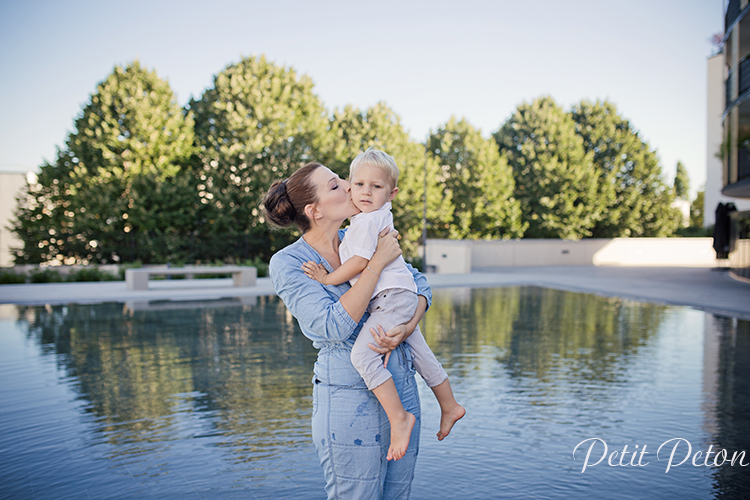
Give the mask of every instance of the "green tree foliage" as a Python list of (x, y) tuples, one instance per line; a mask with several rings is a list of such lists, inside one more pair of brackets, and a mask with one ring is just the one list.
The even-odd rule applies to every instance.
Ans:
[(214, 78), (213, 87), (205, 91), (200, 99), (191, 101), (189, 106), (195, 117), (195, 136), (200, 160), (199, 195), (205, 211), (198, 227), (201, 257), (206, 260), (235, 260), (258, 256), (267, 257), (291, 241), (292, 232), (269, 232), (260, 210), (261, 200), (273, 180), (286, 177), (303, 164), (318, 158), (325, 145), (327, 120), (324, 108), (313, 90), (313, 81), (305, 76), (298, 76), (293, 69), (278, 66), (261, 56), (245, 58), (227, 67)]
[(406, 258), (417, 257), (416, 245), (421, 243), (424, 195), (425, 167), (427, 171), (427, 205), (428, 233), (431, 238), (446, 231), (451, 221), (452, 206), (450, 194), (445, 192), (439, 180), (439, 166), (432, 158), (426, 158), (424, 146), (411, 140), (401, 124), (399, 116), (384, 103), (379, 103), (364, 111), (349, 106), (333, 113), (330, 122), (329, 150), (323, 162), (344, 178), (348, 178), (350, 163), (358, 154), (370, 147), (378, 148), (393, 156), (399, 167), (399, 193), (393, 202), (394, 224), (402, 236), (401, 245)]
[(676, 173), (673, 186), (674, 190), (675, 197), (685, 200), (689, 200), (689, 177), (686, 169), (682, 163), (678, 160), (676, 168)]
[(59, 150), (55, 161), (42, 166), (36, 183), (29, 185), (19, 202), (14, 229), (25, 245), (15, 252), (16, 263), (34, 263), (55, 260), (71, 263), (132, 261), (161, 262), (180, 257), (185, 251), (185, 235), (191, 228), (195, 202), (187, 166), (193, 151), (193, 125), (191, 117), (183, 114), (168, 83), (136, 62), (124, 67), (117, 67), (97, 88), (75, 123), (75, 132), (69, 134), (64, 148)]
[(604, 207), (591, 232), (593, 237), (604, 238), (632, 236), (670, 236), (677, 229), (681, 215), (671, 205), (673, 198), (663, 179), (658, 159), (655, 153), (626, 119), (620, 116), (612, 103), (583, 101), (572, 109), (571, 114), (578, 135), (582, 138), (585, 150), (593, 156), (593, 163), (599, 178), (597, 197)]
[(430, 154), (440, 166), (439, 181), (444, 187), (444, 191), (452, 197), (454, 205), (450, 224), (441, 236), (459, 239), (508, 239), (521, 237), (527, 225), (522, 219), (520, 203), (514, 198), (514, 186), (513, 173), (506, 160), (499, 155), (495, 141), (482, 138), (481, 131), (473, 127), (465, 119), (457, 120), (453, 117), (427, 139), (427, 148)]
[(592, 162), (593, 154), (585, 150), (582, 139), (576, 132), (576, 126), (570, 115), (562, 110), (551, 97), (542, 97), (529, 104), (521, 104), (510, 118), (494, 135), (501, 153), (506, 156), (514, 174), (515, 184), (515, 198), (520, 201), (524, 220), (530, 224), (523, 236), (531, 238), (553, 238), (576, 239), (591, 236), (592, 230), (601, 214), (601, 203), (597, 196), (598, 178), (594, 171)]
[(704, 227), (704, 216), (705, 194), (705, 188), (697, 193), (696, 198), (692, 202), (690, 208), (690, 226), (695, 227)]
[[(364, 111), (349, 106), (328, 116), (309, 78), (259, 57), (244, 58), (215, 75), (213, 86), (181, 110), (168, 83), (136, 62), (117, 68), (98, 85), (53, 162), (46, 163), (20, 198), (12, 227), (24, 245), (14, 253), (17, 264), (56, 261), (68, 263), (237, 261), (264, 260), (295, 237), (294, 231), (270, 232), (259, 205), (272, 180), (287, 177), (302, 164), (318, 159), (346, 178), (351, 159), (372, 145), (393, 155), (400, 167), (399, 194), (393, 204), (395, 223), (403, 235), (402, 246), (407, 257), (416, 257), (416, 244), (421, 241), (423, 206), (426, 186), (428, 236), (444, 238), (566, 238), (630, 236), (665, 236), (675, 233), (681, 214), (670, 206), (674, 195), (662, 179), (657, 156), (610, 103), (581, 103), (566, 114), (549, 96), (521, 105), (494, 136), (496, 147), (464, 120), (452, 119), (432, 134), (424, 146), (411, 140), (396, 113), (382, 102)], [(680, 163), (674, 189), (679, 196), (686, 196), (689, 181)]]

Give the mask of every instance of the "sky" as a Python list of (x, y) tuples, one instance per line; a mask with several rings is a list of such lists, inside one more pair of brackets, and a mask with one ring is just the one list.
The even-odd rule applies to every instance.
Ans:
[(693, 194), (706, 180), (706, 61), (714, 49), (710, 40), (713, 34), (723, 32), (723, 0), (539, 0), (532, 2), (499, 0), (427, 1), (310, 1), (288, 0), (140, 1), (121, 2), (70, 0), (1, 0), (0, 5), (0, 171), (34, 171), (45, 161), (52, 161), (99, 82), (105, 79), (115, 67), (136, 60), (168, 81), (182, 106), (211, 86), (215, 74), (244, 56), (265, 55), (269, 60), (307, 75), (315, 82), (315, 91), (329, 111), (351, 104), (363, 110), (383, 100), (397, 113), (413, 139), (421, 141), (453, 116), (462, 117), (489, 137), (509, 118), (519, 104), (549, 94), (566, 110), (583, 100), (610, 100), (659, 155), (665, 178), (671, 185), (678, 160), (687, 167)]

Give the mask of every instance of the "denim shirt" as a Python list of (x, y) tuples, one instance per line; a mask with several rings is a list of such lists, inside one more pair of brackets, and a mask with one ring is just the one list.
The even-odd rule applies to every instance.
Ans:
[[(339, 298), (352, 287), (347, 283), (336, 285), (324, 285), (306, 276), (302, 268), (304, 262), (311, 261), (322, 264), (330, 274), (333, 270), (332, 266), (301, 237), (296, 241), (273, 255), (269, 264), (269, 273), (275, 291), (298, 322), (302, 333), (313, 342), (313, 346), (320, 350), (314, 369), (316, 381), (330, 385), (359, 386), (365, 387), (364, 382), (352, 365), (350, 359), (351, 349), (362, 326), (369, 316), (366, 312), (359, 322), (354, 321), (341, 304)], [(425, 277), (411, 266), (406, 264), (414, 276), (418, 295), (425, 296), (429, 308), (432, 298), (431, 290)], [(406, 344), (402, 343), (397, 349), (404, 350), (403, 355), (408, 356)], [(346, 230), (339, 230), (339, 237), (343, 238)]]

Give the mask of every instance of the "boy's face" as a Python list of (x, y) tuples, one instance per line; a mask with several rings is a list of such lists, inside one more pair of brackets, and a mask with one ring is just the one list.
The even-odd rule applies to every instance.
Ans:
[(392, 186), (390, 181), (384, 170), (376, 166), (367, 164), (363, 164), (356, 168), (350, 180), (351, 184), (351, 194), (353, 203), (363, 212), (367, 213), (375, 211), (379, 209), (387, 202), (391, 201), (397, 194), (398, 188)]

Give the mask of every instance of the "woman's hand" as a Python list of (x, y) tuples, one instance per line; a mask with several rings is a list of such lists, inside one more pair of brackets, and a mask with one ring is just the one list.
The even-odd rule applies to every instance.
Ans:
[(367, 345), (373, 350), (381, 354), (385, 354), (384, 367), (386, 367), (392, 351), (405, 340), (413, 332), (413, 328), (410, 330), (406, 324), (396, 326), (387, 332), (385, 332), (382, 326), (378, 325), (378, 331), (370, 327), (370, 332), (375, 340), (376, 344), (370, 343)]
[(380, 274), (384, 268), (402, 254), (397, 238), (399, 233), (395, 230), (390, 230), (387, 228), (380, 233), (376, 251), (370, 260), (369, 265), (371, 271)]

